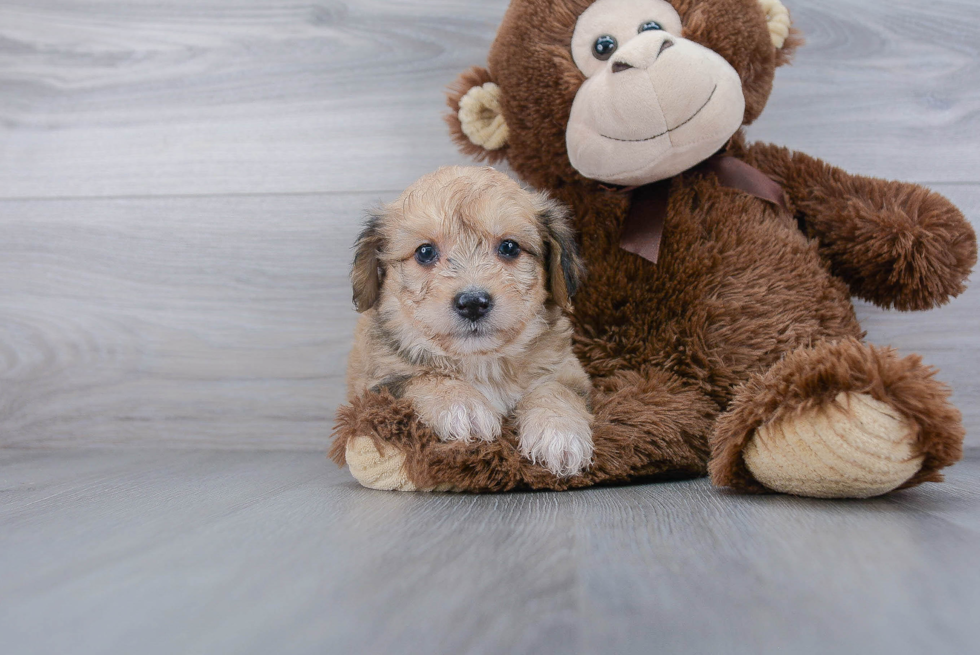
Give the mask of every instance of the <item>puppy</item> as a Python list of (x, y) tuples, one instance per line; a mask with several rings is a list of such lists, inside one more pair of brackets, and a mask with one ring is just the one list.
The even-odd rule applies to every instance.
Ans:
[(492, 441), (500, 435), (503, 418), (515, 417), (522, 455), (561, 476), (573, 476), (589, 466), (592, 456), (591, 415), (586, 403), (592, 384), (572, 351), (572, 326), (562, 311), (567, 310), (583, 271), (565, 211), (543, 195), (529, 193), (505, 175), (490, 168), (445, 167), (420, 179), (395, 201), (372, 216), (357, 242), (352, 274), (355, 307), (361, 312), (347, 374), (349, 397), (386, 388), (396, 396), (410, 399), (418, 416), (444, 441)]

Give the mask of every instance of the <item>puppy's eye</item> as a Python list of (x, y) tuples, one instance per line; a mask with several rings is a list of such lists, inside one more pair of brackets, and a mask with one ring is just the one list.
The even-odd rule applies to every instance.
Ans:
[(604, 35), (597, 38), (593, 46), (593, 54), (595, 58), (601, 61), (608, 60), (613, 54), (617, 48), (618, 44), (615, 38), (608, 35)]
[(649, 31), (659, 31), (664, 29), (658, 22), (654, 21), (649, 21), (640, 25), (638, 29), (638, 33)]
[(438, 257), (438, 253), (435, 247), (430, 244), (423, 244), (418, 247), (415, 252), (415, 258), (418, 263), (424, 265), (430, 264), (436, 261)]
[(498, 254), (502, 257), (509, 259), (515, 259), (521, 254), (521, 247), (513, 240), (508, 239), (503, 241), (498, 248)]

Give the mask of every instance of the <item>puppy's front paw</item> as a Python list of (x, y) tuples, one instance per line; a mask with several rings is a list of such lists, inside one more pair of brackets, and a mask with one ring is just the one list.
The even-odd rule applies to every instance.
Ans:
[(445, 403), (431, 404), (423, 409), (417, 408), (421, 417), (436, 433), (444, 441), (462, 441), (467, 442), (475, 440), (492, 441), (501, 434), (501, 417), (486, 401), (475, 397), (456, 397), (446, 399)]
[(565, 416), (548, 409), (539, 408), (527, 411), (521, 416), (519, 442), (522, 455), (537, 464), (541, 464), (560, 477), (569, 477), (579, 473), (591, 465), (593, 446), (590, 423), (584, 416), (578, 415)]
[(444, 440), (457, 440), (466, 441), (475, 440), (492, 441), (501, 434), (501, 419), (487, 404), (479, 401), (453, 403), (439, 413), (432, 426), (440, 438)]
[(406, 396), (410, 398), (414, 408), (422, 422), (431, 427), (442, 441), (463, 441), (467, 442), (475, 440), (492, 441), (500, 435), (502, 416), (493, 408), (482, 394), (470, 385), (458, 380), (444, 378), (433, 377), (415, 380), (406, 391)]

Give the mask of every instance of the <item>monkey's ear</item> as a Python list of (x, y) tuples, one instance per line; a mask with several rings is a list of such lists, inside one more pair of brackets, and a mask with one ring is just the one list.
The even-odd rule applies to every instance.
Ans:
[(491, 78), (489, 71), (480, 67), (473, 67), (460, 75), (447, 91), (447, 103), (451, 110), (445, 118), (450, 128), (452, 138), (462, 152), (480, 161), (486, 161), (492, 165), (505, 159), (509, 132), (501, 107), (501, 89)]
[(798, 30), (792, 27), (792, 22), (789, 11), (780, 0), (758, 0), (765, 16), (772, 43), (776, 51), (776, 65), (780, 66), (789, 63), (797, 47), (803, 44), (803, 40)]
[(380, 211), (371, 215), (364, 229), (359, 236), (355, 244), (355, 254), (350, 277), (353, 289), (353, 301), (357, 312), (363, 312), (373, 307), (379, 298), (383, 274), (379, 258), (380, 252), (384, 245), (381, 227), (383, 215)]
[(545, 247), (545, 262), (549, 292), (554, 302), (568, 312), (571, 308), (571, 299), (578, 289), (585, 274), (584, 264), (579, 254), (568, 212), (562, 205), (541, 195), (539, 201), (538, 219), (542, 230)]

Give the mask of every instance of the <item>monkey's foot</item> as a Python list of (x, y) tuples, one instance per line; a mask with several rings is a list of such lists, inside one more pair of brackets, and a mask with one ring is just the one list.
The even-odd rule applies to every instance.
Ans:
[(763, 373), (756, 374), (738, 389), (728, 412), (718, 418), (711, 440), (712, 454), (709, 468), (714, 484), (746, 492), (776, 491), (796, 495), (829, 498), (866, 498), (929, 481), (942, 481), (941, 470), (961, 458), (964, 434), (960, 413), (949, 402), (950, 389), (934, 379), (934, 370), (922, 364), (918, 356), (899, 357), (891, 348), (873, 348), (853, 338), (836, 342), (826, 342), (793, 351)]
[(767, 488), (789, 494), (823, 498), (866, 498), (884, 494), (901, 486), (920, 470), (924, 457), (915, 451), (916, 434), (912, 424), (896, 410), (866, 394), (840, 392), (832, 403), (812, 408), (759, 427), (743, 452), (745, 464), (756, 479)]

